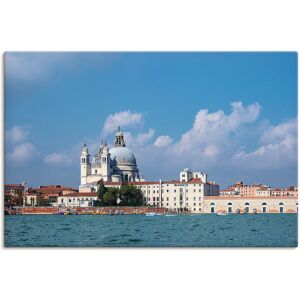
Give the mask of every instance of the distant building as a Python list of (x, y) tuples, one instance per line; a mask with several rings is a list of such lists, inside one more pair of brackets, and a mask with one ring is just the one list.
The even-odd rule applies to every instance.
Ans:
[(62, 195), (66, 195), (71, 193), (78, 192), (78, 190), (72, 188), (59, 185), (49, 185), (47, 186), (40, 186), (36, 188), (31, 188), (27, 190), (29, 191), (25, 193), (23, 197), (23, 206), (48, 206), (53, 205), (53, 207), (58, 200), (58, 197)]
[(9, 206), (12, 205), (18, 205), (22, 203), (23, 195), (23, 193), (27, 190), (26, 183), (27, 182), (23, 182), (20, 184), (5, 184), (4, 187), (4, 195), (5, 205)]
[(227, 187), (227, 188), (220, 191), (220, 196), (237, 195), (237, 196), (246, 197), (266, 197), (270, 196), (275, 197), (281, 197), (290, 196), (297, 197), (298, 195), (298, 188), (294, 186), (293, 186), (286, 188), (272, 188), (266, 185), (260, 184), (255, 184), (247, 185), (242, 182), (243, 181), (239, 181), (232, 185)]
[(57, 203), (53, 204), (53, 206), (64, 207), (93, 207), (98, 198), (97, 193), (87, 192), (75, 192), (77, 193), (72, 193), (65, 195), (58, 196), (58, 200)]

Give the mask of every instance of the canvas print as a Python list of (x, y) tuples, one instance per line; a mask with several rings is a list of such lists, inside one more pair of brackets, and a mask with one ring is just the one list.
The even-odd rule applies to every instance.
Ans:
[(298, 190), (297, 183), (297, 53), (293, 52), (6, 52), (4, 56), (5, 157), (4, 208), (4, 247), (297, 247)]

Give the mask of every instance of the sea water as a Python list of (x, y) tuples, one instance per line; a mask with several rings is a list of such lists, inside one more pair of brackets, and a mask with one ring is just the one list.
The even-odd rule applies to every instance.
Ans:
[(16, 215), (5, 216), (5, 233), (4, 238), (6, 247), (297, 247), (297, 214), (257, 214), (239, 215), (233, 214), (222, 216), (214, 214), (200, 214), (198, 215), (153, 216), (137, 215)]

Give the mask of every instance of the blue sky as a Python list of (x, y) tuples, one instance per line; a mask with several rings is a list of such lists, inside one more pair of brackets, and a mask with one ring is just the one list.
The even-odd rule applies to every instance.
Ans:
[(86, 141), (93, 155), (96, 151), (102, 138), (112, 144), (114, 129), (119, 123), (124, 131), (128, 147), (134, 151), (140, 170), (146, 179), (176, 179), (181, 168), (185, 167), (206, 172), (211, 180), (216, 180), (222, 187), (241, 179), (248, 183), (260, 182), (274, 186), (283, 186), (297, 184), (297, 53), (117, 53), (5, 53), (5, 93), (6, 167), (5, 182), (15, 183), (25, 180), (31, 185), (60, 184), (74, 186), (79, 185), (79, 159), (81, 144)]

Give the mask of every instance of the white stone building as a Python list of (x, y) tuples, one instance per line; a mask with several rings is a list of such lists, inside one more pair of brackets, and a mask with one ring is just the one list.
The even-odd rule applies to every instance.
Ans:
[(76, 193), (72, 193), (65, 195), (58, 196), (57, 203), (53, 203), (52, 205), (56, 207), (93, 207), (95, 202), (97, 199), (97, 193), (89, 192), (78, 192)]
[(126, 147), (123, 134), (118, 127), (118, 130), (115, 136), (114, 146), (110, 149), (106, 143), (102, 143), (97, 154), (91, 158), (85, 143), (83, 146), (80, 159), (81, 169), (81, 177), (79, 190), (86, 191), (92, 189), (96, 190), (97, 182), (102, 179), (106, 182), (139, 182), (143, 180), (139, 173), (135, 157), (131, 150)]
[[(162, 181), (154, 181), (130, 182), (127, 184), (134, 185), (142, 191), (146, 203), (151, 206), (164, 207), (168, 209), (185, 210), (195, 213), (201, 213), (203, 210), (203, 202), (204, 196), (219, 196), (219, 186), (214, 182), (207, 181), (207, 175), (200, 172), (192, 172), (188, 169), (184, 169), (180, 174), (180, 180)], [(120, 187), (120, 183), (112, 182), (106, 182), (104, 186), (111, 187)]]

